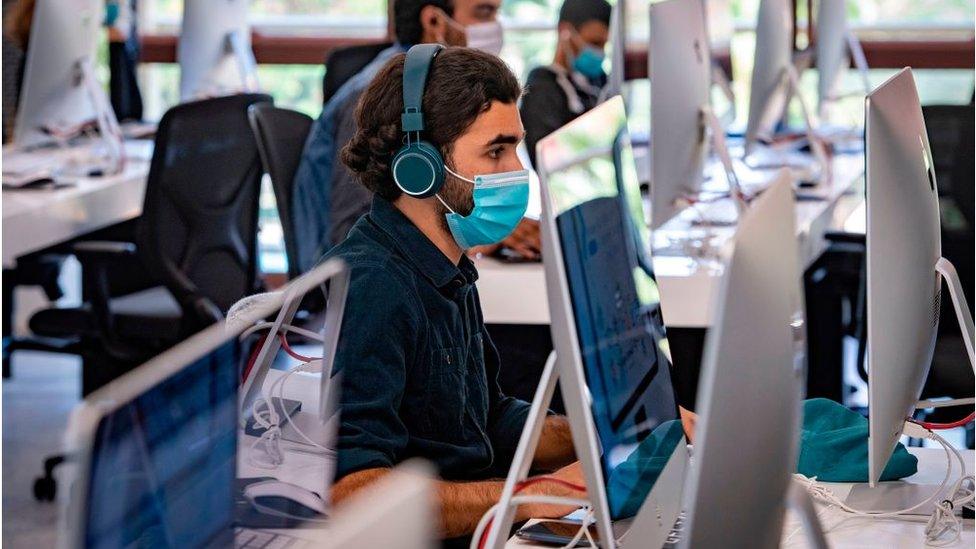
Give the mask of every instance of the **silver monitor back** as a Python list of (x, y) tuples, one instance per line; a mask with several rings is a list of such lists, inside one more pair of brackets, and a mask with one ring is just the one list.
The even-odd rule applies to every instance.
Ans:
[(21, 148), (53, 142), (53, 138), (41, 131), (42, 127), (62, 128), (79, 125), (96, 117), (96, 109), (88, 95), (79, 65), (84, 59), (93, 62), (105, 4), (100, 0), (37, 0), (34, 11), (25, 68), (14, 129), (14, 143)]
[(688, 491), (689, 507), (681, 547), (734, 547), (777, 548), (780, 544), (789, 485), (796, 465), (805, 370), (802, 331), (794, 321), (803, 310), (792, 184), (788, 174), (783, 171), (740, 220), (731, 250), (725, 250), (727, 261), (705, 346), (698, 399), (700, 405)]
[(866, 139), (867, 283), (867, 364), (869, 375), (869, 482), (877, 482), (902, 432), (904, 421), (912, 415), (930, 368), (939, 321), (941, 281), (934, 268), (941, 255), (940, 214), (932, 154), (911, 68), (905, 68), (873, 91), (866, 99), (865, 130)]
[[(610, 517), (615, 503), (640, 498), (643, 502), (624, 543), (648, 548), (663, 543), (680, 510), (682, 481), (687, 461), (684, 435), (663, 445), (666, 464), (653, 486), (615, 484), (626, 493), (611, 489), (612, 470), (636, 451), (650, 429), (675, 427), (678, 416), (664, 329), (657, 285), (645, 259), (649, 244), (636, 171), (628, 145), (619, 145), (627, 130), (623, 100), (617, 95), (539, 142), (538, 152), (542, 205), (541, 229), (552, 333), (559, 381), (599, 534), (603, 540), (614, 540)], [(615, 543), (607, 542), (603, 547), (613, 549)], [(618, 145), (626, 150), (615, 154)]]
[(792, 44), (793, 22), (789, 0), (761, 0), (759, 8), (756, 29), (756, 39), (749, 108), (745, 138), (745, 145), (747, 154), (760, 137), (771, 134), (777, 122), (784, 112), (788, 96), (788, 88), (783, 85), (785, 72), (792, 62)]
[(707, 134), (702, 111), (709, 103), (711, 64), (703, 0), (668, 0), (650, 5), (650, 36), (649, 71), (651, 86), (651, 126), (653, 134), (650, 144), (651, 153), (652, 227), (657, 228), (670, 219), (677, 212), (675, 201), (688, 192), (695, 192), (700, 189), (707, 152)]
[(847, 53), (848, 49), (847, 40), (848, 24), (846, 10), (846, 0), (820, 0), (820, 4), (817, 18), (815, 53), (818, 73), (818, 96), (819, 108), (835, 97), (836, 92), (850, 62)]
[(177, 61), (180, 66), (180, 93), (181, 101), (238, 92), (246, 88), (240, 63), (232, 47), (232, 40), (238, 40), (241, 46), (250, 49), (250, 30), (247, 17), (249, 0), (185, 0), (183, 10), (182, 25), (177, 48)]

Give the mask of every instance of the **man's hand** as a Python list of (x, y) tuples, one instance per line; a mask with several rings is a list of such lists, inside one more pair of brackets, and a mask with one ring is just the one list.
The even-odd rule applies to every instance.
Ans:
[(493, 245), (475, 247), (468, 251), (470, 255), (494, 255), (501, 247), (509, 248), (524, 258), (534, 260), (539, 259), (541, 252), (540, 230), (539, 221), (528, 218), (523, 218), (512, 233), (501, 242)]
[(687, 438), (693, 445), (694, 441), (695, 430), (697, 419), (697, 414), (679, 406), (679, 412), (682, 425)]
[[(519, 507), (515, 517), (518, 522), (532, 518), (560, 518), (576, 510), (577, 507), (570, 505), (538, 504), (526, 504)], [(585, 499), (587, 491), (583, 490), (577, 490), (561, 483), (543, 480), (527, 487), (518, 495), (545, 495), (572, 498)], [(585, 488), (585, 484), (580, 463), (577, 461), (547, 476), (556, 479)]]

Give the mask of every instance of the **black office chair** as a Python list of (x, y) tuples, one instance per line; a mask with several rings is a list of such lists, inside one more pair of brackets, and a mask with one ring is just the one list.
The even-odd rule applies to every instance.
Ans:
[[(31, 330), (40, 335), (52, 337), (76, 336), (82, 338), (82, 391), (85, 395), (210, 324), (219, 321), (234, 302), (261, 289), (257, 274), (258, 202), (262, 172), (257, 148), (247, 120), (247, 108), (252, 104), (272, 101), (268, 95), (252, 94), (211, 99), (180, 105), (167, 112), (160, 122), (148, 178), (143, 211), (136, 232), (136, 242), (87, 241), (72, 247), (82, 266), (84, 306), (38, 311), (30, 320)], [(146, 287), (120, 296), (113, 292), (112, 277), (119, 272), (128, 273), (142, 268), (149, 283)], [(64, 458), (59, 456), (45, 460), (45, 473), (33, 486), (38, 500), (53, 500), (56, 488), (51, 470)]]
[(264, 169), (271, 179), (283, 232), (285, 250), (288, 257), (288, 278), (293, 279), (301, 274), (298, 264), (296, 234), (291, 208), (293, 181), (300, 162), (305, 142), (310, 130), (313, 120), (305, 114), (287, 109), (279, 108), (269, 103), (257, 103), (248, 108), (248, 116)]
[(353, 76), (358, 73), (384, 50), (392, 46), (393, 42), (386, 42), (375, 44), (351, 46), (334, 49), (325, 61), (325, 74), (323, 82), (323, 104), (327, 103), (340, 87)]

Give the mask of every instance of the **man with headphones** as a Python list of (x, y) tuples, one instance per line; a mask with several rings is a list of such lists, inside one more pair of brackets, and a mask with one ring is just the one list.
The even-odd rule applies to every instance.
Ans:
[[(351, 279), (335, 364), (343, 379), (336, 479), (331, 496), (337, 504), (405, 459), (418, 456), (434, 463), (440, 472), (441, 534), (446, 538), (470, 535), (487, 509), (498, 501), (530, 404), (502, 394), (497, 381), (500, 358), (484, 325), (476, 285), (477, 271), (465, 252), (470, 248), (500, 242), (515, 228), (528, 206), (528, 176), (514, 150), (524, 136), (517, 105), (521, 90), (515, 77), (499, 58), (473, 49), (418, 45), (386, 62), (363, 95), (356, 111), (358, 130), (341, 155), (342, 161), (373, 196), (370, 211), (355, 224), (346, 240), (326, 255), (343, 259), (350, 267)], [(583, 485), (566, 418), (551, 414), (543, 430), (533, 466), (561, 480)], [(561, 516), (572, 509), (548, 505), (527, 505), (519, 509), (518, 518)], [(558, 482), (544, 481), (530, 487), (529, 492), (578, 497), (583, 495)]]
[[(498, 55), (502, 50), (503, 30), (497, 19), (502, 0), (399, 0), (393, 4), (396, 38), (396, 43), (382, 52), (356, 75), (346, 82), (325, 105), (308, 136), (293, 183), (292, 207), (298, 238), (298, 257), (288, 259), (297, 262), (302, 271), (310, 269), (326, 251), (343, 240), (355, 222), (369, 210), (370, 196), (339, 160), (339, 152), (356, 133), (355, 107), (364, 90), (380, 68), (393, 56), (406, 51), (412, 44), (437, 43), (447, 46), (466, 46)], [(526, 258), (537, 258), (539, 250), (538, 224), (528, 220), (505, 242), (507, 246)]]

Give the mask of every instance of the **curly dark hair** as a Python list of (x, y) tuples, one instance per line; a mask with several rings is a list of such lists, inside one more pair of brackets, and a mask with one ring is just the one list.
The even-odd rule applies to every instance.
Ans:
[[(522, 93), (519, 83), (507, 65), (497, 57), (474, 49), (455, 47), (447, 48), (438, 54), (430, 68), (422, 104), (426, 128), (421, 137), (440, 149), (445, 159), (451, 154), (451, 146), (458, 137), (464, 134), (479, 115), (488, 109), (493, 101), (514, 105)], [(403, 109), (402, 75), (405, 53), (392, 58), (377, 74), (359, 100), (356, 112), (357, 132), (341, 152), (341, 160), (368, 190), (391, 202), (402, 193), (392, 179), (391, 167), (393, 156), (405, 144), (400, 122)]]

